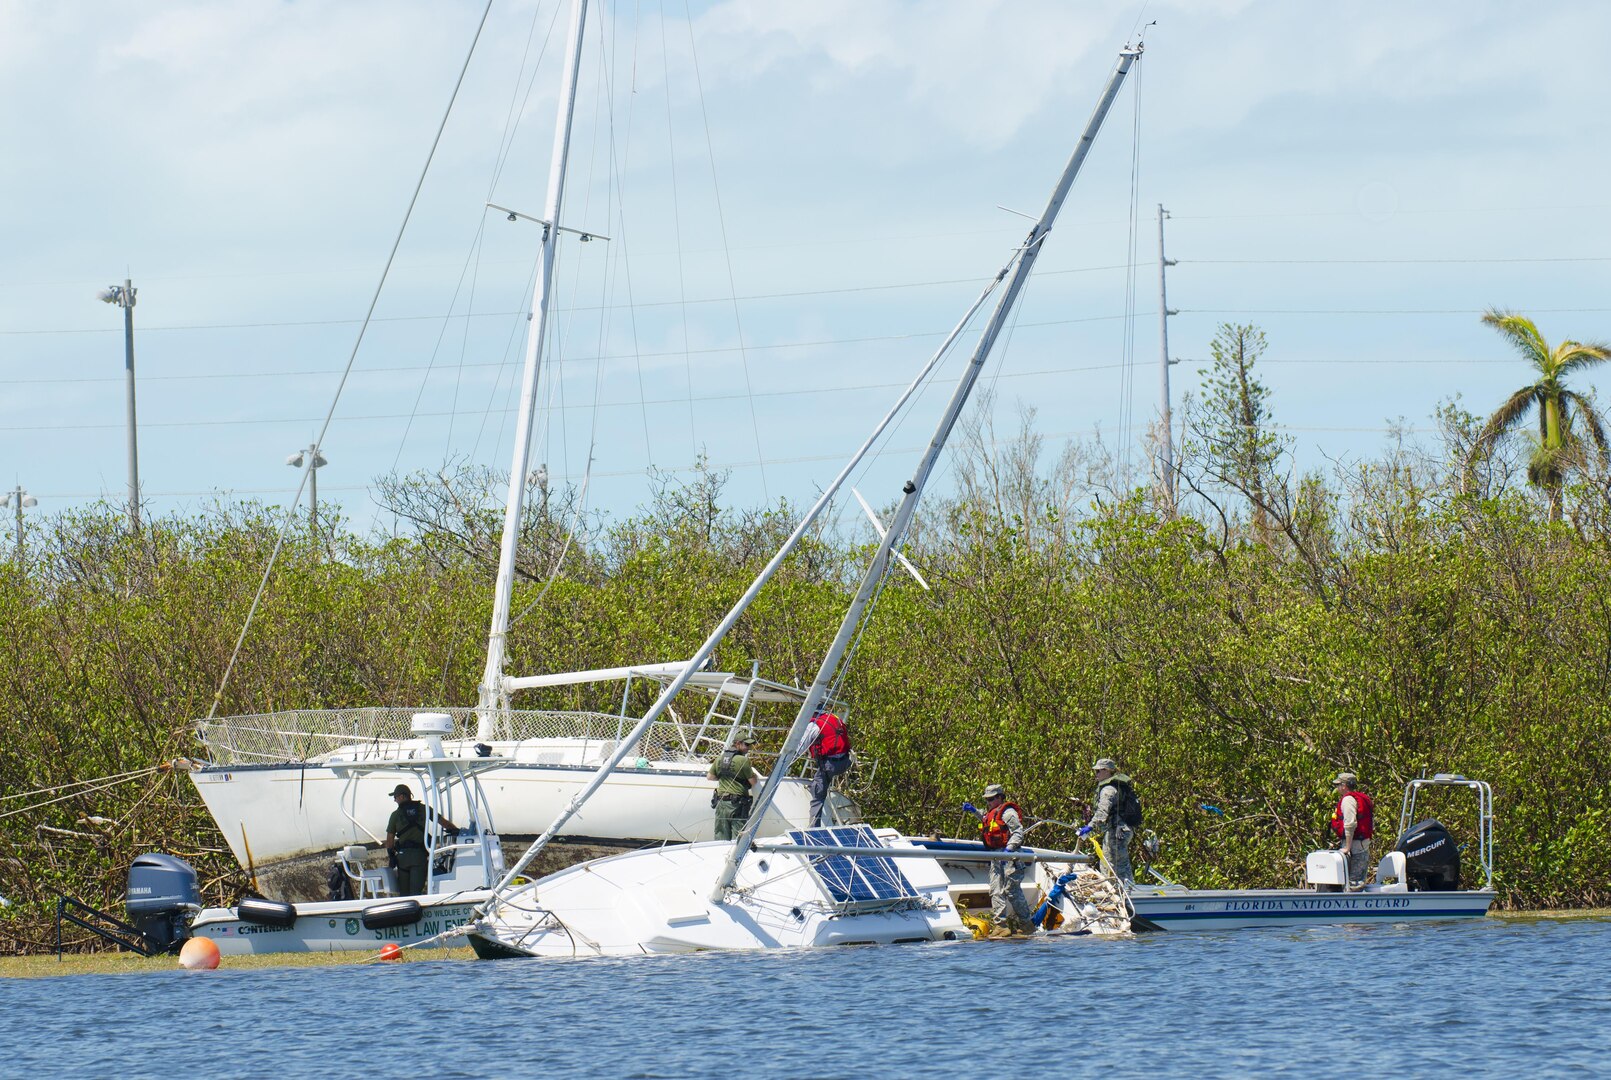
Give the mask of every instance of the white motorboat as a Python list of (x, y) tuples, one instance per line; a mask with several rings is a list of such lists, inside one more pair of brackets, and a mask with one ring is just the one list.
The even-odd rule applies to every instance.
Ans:
[(491, 896), (490, 887), (505, 871), (501, 842), (481, 777), (502, 767), (490, 758), (468, 760), (444, 752), (443, 738), (452, 732), (453, 718), (441, 713), (417, 713), (411, 721), (417, 752), (406, 759), (357, 756), (329, 765), (336, 773), (364, 779), (367, 787), (400, 782), (420, 790), (426, 815), (427, 878), (424, 894), (400, 897), (394, 870), (366, 865), (369, 849), (354, 844), (341, 851), (340, 865), (351, 897), (324, 902), (300, 903), (247, 897), (232, 907), (199, 910), (189, 922), (188, 936), (214, 940), (222, 954), (348, 951), (376, 951), (389, 942), (411, 946), (457, 943), (447, 932), (469, 921), (475, 905)]
[[(1187, 888), (1170, 883), (1140, 884), (1127, 892), (1131, 929), (1179, 931), (1412, 922), (1483, 917), (1494, 900), (1492, 861), (1492, 795), (1487, 783), (1451, 773), (1414, 779), (1406, 786), (1399, 822), (1414, 822), (1381, 859), (1372, 882), (1351, 889), (1340, 851), (1313, 851), (1306, 861), (1307, 889), (1208, 890)], [(1428, 789), (1469, 790), (1477, 800), (1475, 839), (1483, 880), (1480, 887), (1460, 889), (1460, 846), (1439, 820), (1416, 821), (1418, 796)], [(1058, 878), (1064, 889), (1049, 891), (1071, 928), (1081, 925), (1081, 905), (1070, 887), (1097, 871), (1072, 866)]]
[[(1044, 210), (1023, 242), (924, 368), (809, 511), (691, 661), (702, 663), (826, 505), (999, 286), (1000, 292), (936, 430), (911, 479), (902, 486), (899, 504), (796, 714), (776, 766), (755, 797), (756, 812), (735, 841), (635, 851), (583, 863), (527, 883), (516, 877), (588, 802), (601, 783), (596, 778), (528, 850), (483, 905), (469, 938), (481, 957), (622, 955), (714, 949), (733, 950), (938, 940), (971, 936), (954, 894), (959, 888), (979, 889), (978, 866), (996, 860), (1079, 863), (1083, 857), (1066, 853), (992, 851), (975, 844), (927, 840), (863, 826), (799, 830), (758, 840), (789, 762), (803, 753), (812, 719), (843, 678), (847, 651), (892, 565), (892, 553), (909, 526), (922, 491), (1037, 258), (1124, 78), (1142, 50), (1139, 45), (1123, 49), (1097, 105)], [(644, 735), (654, 710), (624, 740), (630, 744)], [(692, 672), (684, 671), (666, 689), (674, 693)]]

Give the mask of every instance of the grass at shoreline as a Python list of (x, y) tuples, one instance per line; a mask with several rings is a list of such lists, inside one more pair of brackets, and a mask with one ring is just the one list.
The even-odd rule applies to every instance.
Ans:
[[(175, 956), (142, 957), (126, 952), (103, 952), (83, 954), (69, 954), (59, 961), (54, 955), (0, 957), (0, 978), (35, 978), (67, 975), (152, 973), (176, 970), (179, 962)], [(287, 953), (223, 957), (219, 970), (241, 970), (343, 966), (380, 962), (372, 952), (331, 952), (327, 953)], [(1582, 918), (1611, 918), (1611, 908), (1585, 908), (1490, 912), (1487, 918), (1510, 920), (1558, 920)], [(469, 947), (405, 951), (401, 962), (445, 960), (461, 961), (473, 959), (474, 953)]]
[[(67, 954), (59, 962), (55, 954), (26, 956), (0, 957), (0, 978), (37, 978), (64, 975), (105, 974), (138, 974), (178, 970), (178, 958), (173, 956), (142, 957), (125, 951), (82, 954)], [(222, 957), (218, 970), (272, 969), (298, 967), (346, 966), (378, 962), (374, 952), (287, 953)], [(474, 954), (469, 947), (405, 951), (403, 959), (392, 963), (431, 960), (470, 960)]]

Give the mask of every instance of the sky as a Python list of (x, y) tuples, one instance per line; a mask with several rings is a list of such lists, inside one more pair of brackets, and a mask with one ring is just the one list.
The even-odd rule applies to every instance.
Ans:
[[(1608, 102), (1598, 55), (1611, 34), (1611, 6), (1587, 3), (1354, 3), (1342, 8), (1257, 0), (814, 0), (810, 2), (627, 0), (591, 6), (563, 223), (610, 239), (562, 243), (534, 459), (603, 514), (626, 515), (650, 497), (652, 469), (683, 478), (698, 457), (731, 472), (727, 498), (744, 506), (812, 499), (927, 358), (1038, 215), (1123, 46), (1146, 23), (1146, 56), (1121, 92), (984, 382), (1004, 419), (1029, 406), (1050, 444), (1098, 436), (1145, 469), (1143, 439), (1158, 410), (1158, 205), (1165, 205), (1174, 406), (1199, 387), (1216, 325), (1251, 321), (1268, 334), (1262, 374), (1299, 468), (1324, 468), (1377, 455), (1400, 426), (1427, 433), (1443, 400), (1483, 413), (1528, 380), (1528, 370), (1478, 318), (1491, 305), (1533, 315), (1549, 339), (1611, 340)], [(537, 227), (486, 209), (488, 201), (539, 217), (547, 187), (563, 25), (557, 0), (495, 0), (383, 287), (380, 280), (482, 13), (482, 2), (325, 0), (49, 5), (0, 1), (0, 486), (24, 486), (45, 515), (127, 495), (123, 314), (96, 293), (133, 280), (141, 496), (148, 515), (201, 512), (222, 496), (289, 504), (300, 478), (284, 459), (316, 438), (335, 400), (318, 492), (358, 529), (393, 527), (371, 497), (376, 478), (469, 463), (507, 470)], [(961, 365), (954, 358), (855, 481), (875, 506), (895, 501)]]

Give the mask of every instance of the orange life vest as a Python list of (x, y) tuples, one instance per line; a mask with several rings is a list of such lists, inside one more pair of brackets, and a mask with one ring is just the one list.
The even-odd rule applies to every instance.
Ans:
[(1003, 820), (1005, 810), (1010, 808), (1017, 812), (1022, 822), (1022, 812), (1016, 804), (1009, 802), (1004, 802), (985, 813), (980, 828), (982, 841), (987, 848), (999, 850), (1007, 847), (1012, 831)]
[(1340, 838), (1346, 835), (1342, 809), (1342, 798), (1353, 797), (1356, 801), (1356, 822), (1355, 837), (1361, 839), (1370, 839), (1373, 835), (1373, 803), (1369, 796), (1362, 791), (1355, 790), (1348, 792), (1339, 799), (1331, 819), (1330, 824), (1335, 834)]

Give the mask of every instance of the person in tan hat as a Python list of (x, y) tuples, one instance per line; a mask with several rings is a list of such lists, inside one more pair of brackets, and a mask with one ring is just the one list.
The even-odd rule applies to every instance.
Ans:
[(1112, 873), (1127, 888), (1134, 888), (1134, 877), (1129, 855), (1130, 842), (1142, 827), (1142, 809), (1131, 778), (1119, 770), (1118, 762), (1106, 757), (1095, 760), (1093, 770), (1098, 785), (1096, 807), (1089, 822), (1077, 831), (1082, 839), (1100, 828), (1102, 853)]
[(1337, 774), (1333, 782), (1334, 792), (1339, 796), (1329, 826), (1340, 841), (1340, 850), (1345, 854), (1350, 887), (1359, 887), (1367, 878), (1370, 852), (1370, 840), (1373, 836), (1373, 802), (1366, 792), (1358, 790), (1358, 779), (1356, 773), (1345, 771)]
[[(991, 938), (1033, 933), (1033, 913), (1022, 890), (1022, 882), (1030, 863), (1016, 860), (1000, 860), (989, 863), (992, 922)], [(1002, 785), (992, 783), (984, 789), (985, 809), (981, 814), (981, 838), (986, 848), (993, 850), (1018, 851), (1024, 843), (1026, 830), (1020, 809), (1006, 798)], [(964, 806), (978, 812), (971, 803)]]

